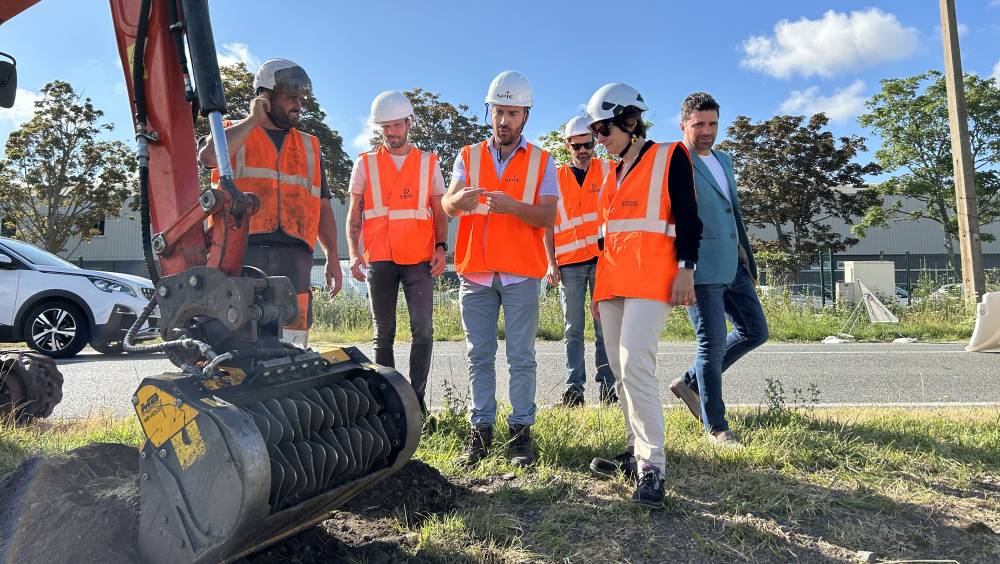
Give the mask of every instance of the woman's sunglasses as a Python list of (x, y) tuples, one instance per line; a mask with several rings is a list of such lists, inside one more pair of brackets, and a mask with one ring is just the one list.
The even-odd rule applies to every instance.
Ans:
[(591, 124), (589, 128), (594, 135), (606, 137), (610, 135), (610, 130), (611, 120), (605, 120)]
[(581, 143), (569, 143), (574, 152), (584, 148), (588, 150), (594, 149), (595, 144), (594, 140), (589, 142)]

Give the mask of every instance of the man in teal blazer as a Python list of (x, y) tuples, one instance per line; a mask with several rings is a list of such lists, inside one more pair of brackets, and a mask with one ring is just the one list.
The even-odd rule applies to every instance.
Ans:
[[(698, 92), (687, 97), (682, 104), (681, 123), (685, 143), (692, 155), (696, 188), (698, 215), (703, 225), (698, 261), (694, 276), (697, 305), (688, 307), (688, 313), (697, 335), (697, 352), (694, 364), (685, 374), (671, 382), (670, 389), (704, 425), (710, 440), (723, 446), (738, 447), (742, 445), (735, 433), (729, 429), (722, 397), (722, 373), (741, 357), (765, 342), (768, 336), (767, 324), (756, 291), (757, 269), (739, 208), (737, 188), (731, 156), (713, 149), (718, 132), (719, 105), (708, 93)], [(726, 319), (732, 323), (733, 331), (726, 332)]]

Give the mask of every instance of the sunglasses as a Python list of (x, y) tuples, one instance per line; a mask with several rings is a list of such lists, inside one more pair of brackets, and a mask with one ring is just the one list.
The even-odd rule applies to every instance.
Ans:
[(602, 136), (606, 137), (610, 135), (610, 130), (611, 120), (605, 120), (591, 124), (589, 128), (594, 135), (598, 136)]
[(581, 143), (569, 143), (574, 152), (584, 148), (588, 150), (594, 149), (595, 144), (594, 140), (589, 142)]

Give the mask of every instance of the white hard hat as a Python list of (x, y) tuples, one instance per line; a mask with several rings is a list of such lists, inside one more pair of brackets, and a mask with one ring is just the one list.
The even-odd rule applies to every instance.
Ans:
[(564, 130), (564, 139), (568, 140), (572, 137), (580, 135), (593, 135), (589, 128), (590, 121), (589, 118), (582, 116), (577, 116), (570, 119), (566, 124)]
[(525, 107), (530, 108), (533, 104), (532, 88), (530, 83), (524, 75), (516, 71), (503, 71), (492, 82), (485, 98), (486, 104)]
[(613, 118), (619, 115), (628, 107), (633, 107), (641, 111), (648, 109), (640, 93), (632, 87), (622, 83), (609, 83), (599, 88), (592, 96), (587, 105), (587, 113), (591, 124), (596, 122)]
[(255, 76), (253, 86), (255, 92), (259, 87), (275, 91), (279, 87), (283, 91), (307, 95), (311, 94), (312, 83), (310, 79), (302, 67), (287, 59), (270, 59), (262, 64)]
[(383, 124), (389, 122), (406, 118), (412, 116), (414, 112), (412, 104), (406, 95), (398, 91), (384, 91), (377, 96), (372, 102), (370, 120), (374, 124)]

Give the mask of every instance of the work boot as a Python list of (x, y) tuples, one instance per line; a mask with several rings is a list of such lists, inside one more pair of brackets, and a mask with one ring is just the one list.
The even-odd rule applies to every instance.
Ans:
[(709, 433), (708, 437), (710, 442), (717, 446), (733, 449), (741, 449), (745, 447), (740, 441), (737, 435), (732, 431), (726, 428), (726, 430)]
[(647, 464), (643, 466), (643, 469), (637, 480), (637, 486), (632, 497), (632, 501), (637, 504), (646, 507), (657, 509), (663, 507), (664, 491), (664, 480), (660, 470), (653, 466)]
[(603, 381), (600, 385), (600, 395), (599, 395), (601, 403), (606, 406), (610, 406), (618, 403), (619, 399), (614, 383), (609, 384)]
[(627, 479), (634, 479), (636, 475), (636, 462), (631, 448), (628, 448), (625, 452), (610, 459), (600, 458), (593, 458), (589, 468), (595, 476), (602, 478), (614, 478), (618, 473), (622, 473)]
[(516, 467), (522, 467), (532, 464), (536, 458), (536, 454), (531, 444), (530, 425), (509, 425), (510, 440), (508, 453), (511, 464)]
[(493, 427), (488, 425), (473, 425), (462, 455), (456, 460), (460, 465), (467, 466), (474, 466), (487, 456), (492, 446), (493, 436)]
[(669, 387), (673, 394), (684, 402), (694, 417), (700, 422), (702, 421), (701, 414), (702, 408), (699, 394), (694, 390), (685, 382), (683, 377), (679, 377), (672, 381)]
[(584, 406), (585, 402), (583, 391), (573, 387), (567, 388), (562, 397), (561, 404), (564, 407), (580, 407)]

